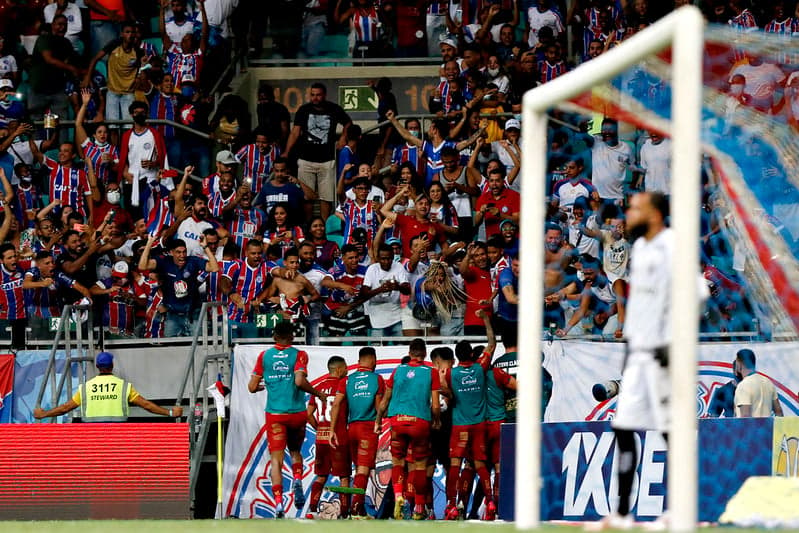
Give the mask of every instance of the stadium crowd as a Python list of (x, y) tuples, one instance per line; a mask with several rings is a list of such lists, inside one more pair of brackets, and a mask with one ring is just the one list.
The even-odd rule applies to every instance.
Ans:
[[(10, 326), (15, 347), (29, 338), (46, 338), (63, 305), (90, 301), (106, 334), (152, 338), (190, 335), (202, 302), (223, 302), (236, 338), (267, 336), (270, 316), (301, 324), (311, 345), (322, 335), (403, 336), (485, 334), (478, 310), (491, 314), (498, 332), (515, 338), (518, 303), (521, 103), (523, 93), (599, 55), (685, 2), (582, 0), (569, 3), (546, 0), (384, 0), (273, 2), (210, 0), (125, 3), (121, 0), (30, 2), (24, 5), (7, 0), (0, 4), (0, 179), (2, 190), (0, 335)], [(669, 140), (626, 124), (559, 113), (551, 124), (546, 242), (545, 321), (554, 336), (600, 334), (621, 337), (631, 236), (624, 229), (624, 211), (631, 193), (640, 190), (669, 193)], [(234, 49), (260, 46), (268, 26), (276, 54), (313, 56), (321, 40), (348, 24), (352, 54), (371, 57), (440, 55), (440, 78), (428, 104), (434, 120), (400, 119), (390, 78), (374, 80), (381, 126), (377, 141), (368, 138), (318, 82), (310, 85), (309, 100), (292, 117), (264, 84), (254, 117), (241, 97), (216, 94)], [(703, 211), (703, 263), (712, 294), (701, 328), (709, 333), (752, 330), (757, 311), (746, 296), (737, 258), (725, 232), (725, 218), (707, 171)], [(747, 106), (798, 122), (793, 101), (799, 81), (788, 58), (772, 63), (748, 56), (731, 58), (725, 84), (731, 112)], [(709, 19), (744, 29), (793, 34), (799, 25), (793, 5), (780, 1), (759, 4), (753, 13), (743, 0), (713, 1), (703, 6)], [(636, 89), (656, 99), (660, 86), (644, 75)], [(198, 136), (167, 124), (150, 125), (155, 119), (171, 120), (202, 134)], [(76, 128), (58, 128), (55, 116), (76, 118)], [(132, 120), (132, 128), (104, 122)]]

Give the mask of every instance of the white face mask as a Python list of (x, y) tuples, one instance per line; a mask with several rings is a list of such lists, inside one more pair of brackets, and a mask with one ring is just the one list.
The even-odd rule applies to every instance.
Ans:
[(499, 68), (494, 69), (488, 68), (487, 70), (488, 74), (492, 77), (496, 77), (499, 73)]
[(735, 84), (730, 86), (730, 93), (734, 96), (739, 96), (743, 94), (744, 90), (744, 85), (742, 84)]
[(112, 190), (107, 192), (107, 200), (110, 204), (114, 205), (118, 205), (120, 202), (121, 198), (121, 194), (119, 190)]

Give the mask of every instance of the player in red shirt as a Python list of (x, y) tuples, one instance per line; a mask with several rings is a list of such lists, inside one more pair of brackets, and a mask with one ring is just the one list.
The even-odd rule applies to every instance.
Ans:
[(424, 360), (427, 353), (426, 342), (418, 337), (409, 344), (410, 361), (397, 367), (386, 385), (386, 391), (377, 416), (387, 413), (391, 421), (392, 482), (395, 498), (394, 519), (401, 519), (404, 504), (405, 466), (406, 458), (411, 451), (414, 463), (408, 474), (415, 488), (414, 498), (415, 502), (413, 517), (417, 521), (425, 518), (424, 510), (426, 499), (426, 476), (427, 460), (430, 450), (429, 441), (430, 429), (440, 427), (440, 381), (438, 371), (425, 364)]
[[(350, 455), (357, 468), (353, 485), (355, 489), (366, 489), (370, 470), (375, 468), (379, 437), (382, 430), (382, 420), (378, 415), (378, 410), (385, 391), (385, 383), (382, 377), (374, 372), (377, 358), (375, 348), (366, 346), (360, 349), (357, 370), (340, 381), (333, 406), (331, 422), (335, 428), (341, 419), (349, 419), (348, 432)], [(365, 506), (365, 494), (354, 494), (352, 501), (352, 518), (357, 519), (367, 517)], [(338, 440), (338, 436), (334, 433), (331, 439), (334, 448), (343, 445)]]
[[(336, 355), (330, 357), (327, 364), (329, 374), (315, 388), (328, 396), (324, 402), (315, 397), (311, 397), (307, 410), (308, 423), (316, 429), (316, 452), (314, 472), (316, 476), (312, 484), (309, 509), (310, 513), (318, 513), (318, 506), (324, 486), (330, 475), (339, 477), (342, 488), (350, 486), (351, 466), (347, 436), (346, 415), (336, 421), (335, 427), (332, 423), (332, 405), (341, 383), (347, 376), (347, 366), (343, 357)], [(344, 493), (340, 494), (341, 517), (346, 518), (349, 513), (349, 497)], [(331, 446), (331, 437), (335, 434), (340, 446)], [(310, 514), (308, 518), (313, 518), (314, 514)]]

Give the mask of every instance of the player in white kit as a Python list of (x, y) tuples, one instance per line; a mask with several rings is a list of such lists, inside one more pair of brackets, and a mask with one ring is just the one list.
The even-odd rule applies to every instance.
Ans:
[(668, 214), (668, 198), (660, 192), (644, 192), (633, 196), (626, 214), (627, 229), (632, 237), (638, 236), (633, 245), (630, 257), (630, 287), (623, 333), (627, 343), (627, 349), (615, 417), (612, 423), (619, 450), (618, 468), (619, 505), (616, 512), (586, 527), (591, 530), (611, 529), (629, 529), (634, 525), (630, 512), (630, 497), (638, 460), (635, 441), (635, 431), (655, 430), (663, 432), (665, 438), (669, 427), (669, 403), (670, 383), (668, 365), (668, 349), (671, 339), (671, 316), (670, 307), (672, 284), (672, 255), (674, 251), (674, 233), (664, 224)]

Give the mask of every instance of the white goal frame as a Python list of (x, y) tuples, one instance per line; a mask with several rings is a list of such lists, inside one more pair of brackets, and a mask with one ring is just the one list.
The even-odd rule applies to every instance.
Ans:
[(696, 358), (699, 310), (696, 282), (699, 271), (699, 217), (702, 150), (700, 140), (704, 19), (699, 9), (690, 5), (673, 12), (627, 41), (567, 74), (526, 93), (523, 99), (523, 152), (522, 159), (523, 185), (520, 253), (523, 267), (519, 282), (519, 327), (517, 377), (519, 381), (515, 459), (515, 519), (518, 530), (538, 527), (540, 519), (541, 461), (541, 343), (543, 315), (544, 234), (545, 208), (544, 188), (547, 166), (547, 111), (558, 103), (575, 97), (616, 76), (645, 58), (672, 46), (672, 140), (671, 221), (679, 251), (673, 257), (671, 365), (671, 418), (674, 422), (669, 438), (667, 495), (671, 530), (682, 532), (694, 531), (697, 520), (697, 465), (698, 459), (696, 397), (697, 369)]

